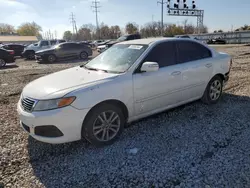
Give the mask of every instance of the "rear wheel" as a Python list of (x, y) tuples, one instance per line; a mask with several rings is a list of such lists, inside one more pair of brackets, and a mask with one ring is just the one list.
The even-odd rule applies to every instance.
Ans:
[(4, 67), (6, 64), (5, 60), (4, 59), (0, 59), (0, 67)]
[(49, 63), (52, 63), (56, 61), (56, 56), (52, 54), (48, 56), (47, 59)]
[(88, 58), (88, 54), (85, 52), (81, 52), (80, 55), (80, 59), (87, 59)]
[(125, 119), (121, 109), (113, 105), (109, 104), (103, 104), (101, 105), (96, 107), (91, 111), (89, 115), (87, 115), (82, 130), (82, 136), (86, 138), (88, 141), (94, 145), (99, 146), (107, 145), (112, 143), (117, 139), (124, 129)]
[(209, 104), (213, 104), (218, 102), (222, 94), (223, 85), (223, 81), (222, 80), (219, 76), (216, 76), (212, 78), (208, 84), (206, 89), (203, 95), (202, 100), (204, 103)]

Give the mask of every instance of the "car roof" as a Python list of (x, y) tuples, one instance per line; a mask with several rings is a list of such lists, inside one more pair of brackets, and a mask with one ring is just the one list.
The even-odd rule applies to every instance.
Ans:
[(193, 39), (187, 38), (182, 38), (166, 37), (161, 37), (157, 38), (150, 38), (140, 39), (125, 41), (118, 44), (136, 44), (147, 45), (151, 45), (157, 42), (164, 41), (173, 41), (184, 40), (191, 41), (189, 40), (193, 41)]

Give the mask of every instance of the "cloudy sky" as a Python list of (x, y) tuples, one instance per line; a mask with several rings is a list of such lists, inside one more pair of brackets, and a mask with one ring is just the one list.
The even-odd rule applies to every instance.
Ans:
[[(0, 0), (1, 9), (0, 12), (0, 23), (8, 23), (17, 26), (24, 22), (29, 22), (34, 21), (42, 27), (44, 32), (50, 30), (54, 32), (56, 30), (59, 37), (62, 37), (63, 32), (66, 30), (72, 30), (69, 19), (71, 11), (75, 13), (77, 25), (79, 27), (84, 24), (92, 23), (95, 24), (95, 15), (93, 12), (91, 0)], [(99, 22), (103, 22), (109, 25), (119, 25), (123, 28), (127, 22), (132, 21), (141, 25), (154, 19), (155, 21), (160, 20), (160, 5), (157, 5), (157, 0), (100, 0), (100, 4), (101, 6), (99, 16)], [(250, 24), (249, 17), (250, 19), (250, 0), (196, 0), (197, 7), (205, 10), (204, 24), (208, 26), (210, 31), (216, 30), (218, 29), (231, 30), (232, 27), (236, 28), (245, 24)], [(164, 20), (169, 23), (182, 23), (183, 20), (187, 18), (183, 17), (171, 17), (166, 15), (166, 10), (165, 8)], [(188, 21), (196, 24), (196, 19), (194, 18), (188, 18)], [(192, 0), (187, 0), (190, 4)]]

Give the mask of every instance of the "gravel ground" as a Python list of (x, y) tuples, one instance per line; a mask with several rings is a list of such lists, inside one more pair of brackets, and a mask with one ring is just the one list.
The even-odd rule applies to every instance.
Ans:
[(85, 188), (100, 187), (174, 187), (178, 188), (195, 187), (215, 188), (226, 187), (250, 187), (250, 51), (250, 47), (243, 46), (214, 47), (233, 55), (234, 61), (229, 83), (221, 100), (218, 104), (209, 106), (203, 104), (199, 101), (159, 114), (131, 124), (124, 132), (118, 141), (112, 145), (102, 148), (96, 148), (84, 141), (60, 145), (52, 145), (39, 142), (29, 137), (19, 126), (19, 122), (16, 111), (16, 105), (21, 91), (25, 84), (37, 78), (52, 72), (78, 65), (80, 62), (71, 63), (67, 62), (50, 65), (46, 64), (40, 65), (32, 61), (18, 60), (16, 66), (12, 65), (0, 72), (0, 187), (47, 187), (51, 188), (64, 187)]

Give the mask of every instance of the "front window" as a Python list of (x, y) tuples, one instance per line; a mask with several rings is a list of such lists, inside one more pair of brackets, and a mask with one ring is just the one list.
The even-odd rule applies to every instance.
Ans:
[(147, 49), (148, 45), (139, 45), (121, 44), (117, 44), (108, 49), (86, 64), (84, 67), (88, 69), (97, 70), (102, 70), (108, 72), (124, 72), (128, 70), (142, 54), (146, 49)]

